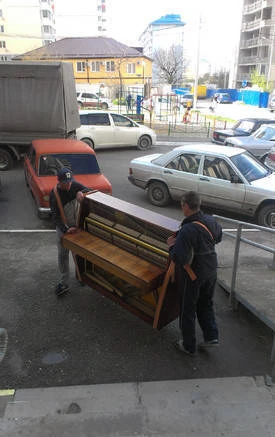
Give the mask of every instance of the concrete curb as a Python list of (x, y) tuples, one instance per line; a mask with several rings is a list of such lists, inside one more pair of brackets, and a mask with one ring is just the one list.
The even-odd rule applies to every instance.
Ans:
[(44, 389), (17, 390), (13, 401), (8, 403), (4, 417), (0, 422), (0, 436), (13, 437), (17, 435), (28, 437), (64, 436), (68, 437), (101, 436), (107, 437), (124, 436), (148, 437), (153, 435), (166, 437), (181, 436), (211, 437), (216, 436), (236, 437), (245, 436), (254, 437), (274, 435), (275, 427), (275, 390), (265, 386), (263, 378), (241, 377), (237, 378), (226, 378), (135, 383), (64, 387), (56, 387)]

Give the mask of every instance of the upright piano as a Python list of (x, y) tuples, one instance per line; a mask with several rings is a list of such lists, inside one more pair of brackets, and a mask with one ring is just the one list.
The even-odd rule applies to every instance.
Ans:
[(74, 234), (64, 234), (62, 245), (73, 252), (78, 279), (111, 299), (150, 324), (156, 329), (160, 329), (178, 317), (179, 305), (175, 283), (165, 280), (169, 261), (167, 238), (175, 233), (179, 228), (180, 222), (145, 209), (100, 192), (94, 192), (86, 196), (81, 205), (79, 215), (79, 230)]

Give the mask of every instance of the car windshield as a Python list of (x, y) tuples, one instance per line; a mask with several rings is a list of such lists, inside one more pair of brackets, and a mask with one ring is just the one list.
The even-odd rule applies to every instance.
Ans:
[(72, 170), (73, 174), (79, 175), (90, 174), (99, 174), (100, 171), (97, 160), (95, 155), (91, 154), (73, 154), (65, 153), (63, 154), (58, 154), (44, 155), (40, 157), (39, 176), (45, 176), (56, 175), (61, 168), (66, 167)]
[(245, 152), (231, 157), (231, 160), (235, 165), (248, 182), (251, 182), (265, 177), (270, 174), (270, 171), (256, 159), (248, 152)]
[(270, 126), (267, 126), (259, 128), (256, 132), (255, 131), (254, 137), (257, 138), (264, 140), (275, 141), (275, 128)]
[(250, 133), (252, 130), (254, 126), (254, 122), (246, 120), (242, 120), (235, 124), (234, 129), (236, 129), (240, 130), (244, 132)]

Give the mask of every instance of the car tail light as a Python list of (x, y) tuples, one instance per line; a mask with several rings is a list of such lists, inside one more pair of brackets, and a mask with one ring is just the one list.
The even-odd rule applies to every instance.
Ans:
[(129, 175), (132, 175), (133, 173), (132, 168), (129, 168)]
[(270, 160), (275, 161), (275, 151), (271, 151), (273, 152), (270, 152), (268, 156)]

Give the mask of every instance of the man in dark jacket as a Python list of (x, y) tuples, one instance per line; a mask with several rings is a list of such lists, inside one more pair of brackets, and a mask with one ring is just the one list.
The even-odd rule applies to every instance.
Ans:
[(69, 290), (68, 281), (69, 283), (69, 250), (64, 248), (62, 245), (62, 236), (66, 233), (75, 233), (77, 229), (77, 202), (81, 203), (83, 199), (83, 192), (91, 191), (86, 187), (74, 180), (71, 170), (64, 167), (58, 173), (58, 185), (50, 192), (50, 205), (52, 217), (56, 227), (57, 236), (58, 258), (58, 264), (61, 275), (60, 281), (57, 286), (55, 292), (58, 297)]
[(213, 298), (217, 274), (217, 256), (215, 250), (215, 244), (221, 241), (222, 235), (222, 228), (214, 218), (201, 212), (200, 207), (200, 197), (196, 192), (190, 191), (184, 195), (181, 201), (181, 205), (185, 218), (176, 237), (168, 239), (168, 243), (172, 262), (175, 264), (175, 277), (179, 288), (180, 302), (180, 327), (182, 334), (182, 339), (176, 345), (178, 349), (190, 355), (196, 353), (196, 334), (195, 329), (196, 315), (203, 333), (204, 339), (204, 343), (200, 346), (205, 347), (218, 345), (218, 330), (215, 318), (213, 306)]

